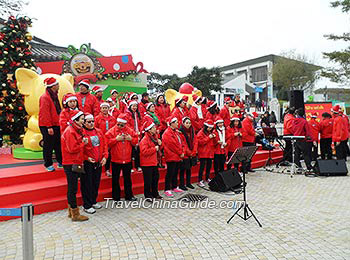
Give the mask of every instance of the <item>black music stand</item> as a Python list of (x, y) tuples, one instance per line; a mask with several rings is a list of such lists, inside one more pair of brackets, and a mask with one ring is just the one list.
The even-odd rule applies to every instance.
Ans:
[[(233, 219), (235, 215), (237, 215), (245, 221), (252, 217), (252, 215), (260, 227), (262, 227), (262, 225), (249, 207), (246, 198), (246, 186), (245, 175), (245, 171), (243, 171), (243, 188), (242, 186), (243, 194), (243, 199), (244, 201), (238, 209), (230, 218), (227, 222), (229, 225), (229, 222)], [(245, 147), (237, 148), (233, 155), (231, 157), (228, 161), (228, 163), (240, 163), (244, 164), (244, 162), (245, 162), (252, 159), (258, 148), (257, 146), (249, 146)], [(238, 213), (243, 207), (243, 216), (239, 215)], [(250, 216), (249, 214), (250, 211)]]
[[(278, 136), (277, 129), (275, 128), (267, 127), (263, 127), (262, 129), (265, 137), (270, 143), (273, 142), (274, 142), (274, 140), (278, 138)], [(273, 162), (272, 157), (272, 151), (273, 150), (269, 149), (268, 159), (265, 164), (264, 168), (268, 167), (266, 166), (271, 166)]]

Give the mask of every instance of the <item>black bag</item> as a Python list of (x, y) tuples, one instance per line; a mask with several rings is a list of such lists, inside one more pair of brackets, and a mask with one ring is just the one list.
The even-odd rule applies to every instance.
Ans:
[(74, 172), (84, 174), (85, 172), (83, 165), (79, 164), (73, 164), (72, 167), (72, 172)]
[(195, 157), (191, 157), (191, 166), (196, 166), (198, 162), (198, 158), (196, 155)]

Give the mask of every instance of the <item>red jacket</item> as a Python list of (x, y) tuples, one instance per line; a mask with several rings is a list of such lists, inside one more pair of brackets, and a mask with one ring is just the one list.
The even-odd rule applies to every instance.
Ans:
[[(126, 111), (127, 119), (127, 126), (129, 127), (136, 132), (136, 127), (135, 120), (132, 115), (132, 113), (128, 110)], [(136, 116), (137, 128), (138, 131), (141, 135), (142, 127), (142, 116), (140, 119), (136, 112)], [(141, 114), (140, 115), (141, 117)]]
[(120, 99), (119, 105), (119, 109), (121, 113), (125, 113), (127, 109), (127, 104), (125, 100), (123, 98), (121, 101)]
[[(91, 130), (85, 129), (84, 130), (84, 136), (88, 138), (88, 144), (84, 145), (84, 160), (88, 160), (89, 157), (93, 158), (96, 162), (100, 162), (103, 158), (108, 158), (108, 151), (107, 144), (104, 133), (99, 129), (96, 128)], [(96, 137), (96, 136), (98, 137), (98, 142)]]
[(138, 105), (138, 108), (141, 115), (142, 115), (147, 112), (146, 107), (147, 103), (145, 104), (142, 102), (141, 101)]
[(319, 140), (320, 125), (321, 124), (314, 119), (312, 119), (308, 121), (309, 126), (311, 134), (312, 140), (313, 141), (314, 141), (318, 142)]
[(101, 113), (96, 117), (95, 118), (95, 124), (94, 124), (96, 128), (100, 129), (103, 133), (104, 134), (106, 134), (107, 131), (116, 125), (117, 121), (114, 117), (108, 114), (106, 116)]
[(115, 106), (114, 106), (110, 108), (108, 112), (108, 114), (115, 118), (116, 119), (117, 119), (120, 113), (121, 113), (119, 109)]
[(312, 136), (309, 125), (306, 120), (305, 118), (299, 117), (300, 118), (295, 118), (293, 121), (293, 135), (296, 136), (305, 136), (305, 138), (307, 142), (311, 142), (313, 141)]
[(241, 132), (241, 128), (236, 127), (232, 128), (231, 127), (227, 129), (228, 134), (229, 138), (228, 144), (228, 151), (230, 152), (234, 152), (237, 148), (242, 147), (242, 137), (240, 136), (235, 136), (234, 134), (238, 132), (240, 133)]
[[(108, 144), (109, 148), (111, 149), (110, 154), (111, 152), (111, 161), (120, 164), (126, 164), (131, 162), (132, 146), (136, 145), (138, 141), (138, 138), (136, 134), (132, 129), (127, 126), (120, 128), (116, 125), (114, 127), (107, 131), (106, 136), (105, 134)], [(116, 139), (117, 136), (122, 134), (127, 135), (129, 134), (132, 138), (131, 142), (126, 140), (118, 141)]]
[(209, 119), (210, 119), (214, 122), (215, 122), (216, 116), (219, 114), (213, 114), (208, 111), (206, 114), (205, 119), (205, 121)]
[(157, 166), (158, 164), (158, 160), (156, 148), (155, 149), (156, 144), (153, 142), (149, 133), (146, 133), (142, 139), (140, 143), (140, 165), (143, 166)]
[(199, 159), (204, 158), (214, 158), (215, 142), (215, 138), (209, 138), (210, 133), (205, 134), (204, 129), (201, 129), (197, 135), (198, 145), (198, 157)]
[(160, 126), (159, 129), (160, 131), (164, 131), (167, 127), (167, 118), (171, 115), (170, 106), (167, 104), (159, 104), (161, 105), (156, 105), (155, 112), (160, 122)]
[(208, 108), (207, 104), (201, 104), (202, 112), (204, 118), (204, 120), (208, 111), (208, 109), (206, 108)]
[(39, 126), (47, 126), (45, 127), (59, 126), (59, 115), (56, 110), (54, 103), (49, 94), (48, 91), (44, 91), (46, 92), (40, 97), (39, 102)]
[(247, 117), (242, 122), (242, 131), (241, 129), (242, 137), (242, 142), (247, 142), (254, 143), (255, 141), (255, 131), (254, 129), (252, 120)]
[(179, 156), (184, 153), (184, 145), (177, 129), (173, 129), (169, 126), (165, 131), (162, 137), (164, 152), (165, 161), (168, 162), (179, 162), (183, 159)]
[(347, 115), (342, 114), (342, 121), (344, 129), (344, 131), (342, 131), (342, 136), (341, 140), (343, 141), (348, 139), (349, 137), (349, 120), (347, 116)]
[(219, 116), (220, 114), (220, 117), (224, 120), (224, 124), (226, 128), (230, 125), (230, 112), (228, 108), (227, 108), (225, 104), (220, 111)]
[(227, 130), (225, 128), (225, 142), (227, 145), (223, 148), (222, 149), (221, 144), (218, 143), (220, 140), (218, 131), (220, 130), (216, 129), (213, 131), (215, 135), (216, 135), (214, 139), (215, 139), (214, 144), (215, 144), (214, 153), (215, 154), (226, 154), (228, 149), (229, 143), (228, 145), (229, 139), (229, 134)]
[(82, 92), (77, 92), (76, 95), (78, 99), (78, 103), (81, 109), (84, 113), (89, 113), (93, 115), (95, 117), (99, 114), (100, 110), (100, 106), (99, 102), (95, 96), (89, 93), (85, 94), (80, 93)]
[(59, 122), (60, 128), (61, 133), (65, 132), (64, 131), (70, 124), (71, 117), (72, 117), (75, 110), (73, 110), (69, 108), (65, 108), (65, 109), (61, 111), (59, 118)]
[(295, 119), (294, 115), (290, 114), (286, 114), (288, 115), (285, 115), (284, 120), (284, 127), (283, 134), (286, 135), (292, 135), (293, 133), (293, 120)]
[[(62, 164), (64, 165), (81, 164), (83, 163), (83, 157), (84, 143), (82, 142), (83, 138), (83, 129), (79, 127), (74, 123), (73, 124), (73, 125), (68, 126), (64, 132), (61, 136), (61, 141), (62, 159)], [(81, 131), (80, 133), (78, 132)]]
[(333, 119), (331, 118), (326, 118), (320, 122), (320, 133), (321, 137), (319, 138), (323, 139), (328, 138), (332, 138), (333, 128)]
[(183, 145), (184, 147), (184, 159), (188, 159), (189, 157), (193, 157), (197, 155), (198, 146), (198, 142), (197, 137), (195, 133), (194, 131), (194, 133), (192, 141), (192, 148), (191, 150), (186, 140), (185, 134), (182, 131), (180, 135), (181, 136)]
[(194, 106), (192, 106), (189, 111), (189, 116), (193, 127), (196, 133), (201, 129), (203, 128), (205, 114), (203, 114), (203, 109), (202, 112), (202, 119), (199, 118), (198, 113), (198, 108)]
[(182, 121), (183, 117), (187, 116), (188, 118), (189, 116), (188, 109), (184, 108), (182, 109), (182, 113), (179, 107), (176, 107), (172, 112), (172, 116), (175, 116), (178, 120), (178, 122), (179, 128), (181, 124), (182, 126)]
[(344, 129), (342, 117), (338, 115), (337, 115), (334, 117), (333, 126), (332, 141), (335, 142), (340, 142), (343, 140), (341, 140), (342, 138)]

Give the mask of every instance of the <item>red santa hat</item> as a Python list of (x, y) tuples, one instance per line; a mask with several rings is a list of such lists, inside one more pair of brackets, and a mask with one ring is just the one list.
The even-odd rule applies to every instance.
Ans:
[(224, 100), (225, 103), (230, 103), (231, 102), (231, 98), (229, 97), (225, 97)]
[(184, 101), (180, 98), (176, 98), (178, 99), (175, 99), (175, 104), (180, 104), (182, 102), (180, 101)]
[(151, 102), (148, 102), (146, 105), (146, 110), (149, 110), (152, 105), (155, 105)]
[(84, 115), (86, 116), (84, 117), (85, 121), (88, 120), (93, 120), (94, 118), (94, 116), (92, 114), (88, 113)]
[(238, 120), (239, 121), (241, 120), (237, 117), (231, 117), (230, 120), (233, 121)]
[(335, 105), (331, 110), (332, 112), (337, 114), (338, 113), (340, 112), (340, 106), (339, 105)]
[(186, 120), (190, 120), (191, 121), (189, 117), (186, 116), (182, 118), (182, 122), (183, 124)]
[(46, 78), (44, 81), (45, 86), (48, 88), (50, 88), (58, 84), (58, 81), (53, 77), (48, 77), (50, 78)]
[(129, 96), (129, 100), (133, 100), (131, 99), (136, 96), (138, 99), (138, 95), (135, 93), (130, 93)]
[(92, 89), (92, 91), (96, 93), (101, 92), (103, 92), (102, 88), (99, 86), (94, 86)]
[(118, 122), (126, 124), (127, 122), (127, 115), (125, 113), (121, 113), (121, 115), (120, 113), (117, 119), (117, 123)]
[(117, 93), (119, 92), (115, 89), (112, 89), (110, 92), (111, 96), (112, 95), (116, 92)]
[(209, 100), (208, 103), (208, 109), (209, 109), (215, 106), (216, 105), (218, 104), (214, 101)]
[(114, 102), (113, 99), (109, 97), (109, 98), (106, 99), (106, 102)]
[(208, 127), (214, 127), (214, 122), (210, 119), (209, 119), (205, 121), (204, 124), (205, 125)]
[(156, 100), (161, 96), (163, 96), (165, 99), (165, 97), (164, 93), (158, 93), (156, 96)]
[(138, 105), (138, 102), (135, 100), (129, 100), (128, 105), (129, 108), (133, 105), (135, 104)]
[(62, 101), (64, 105), (65, 104), (68, 103), (68, 102), (73, 100), (77, 100), (77, 98), (74, 94), (70, 93), (66, 94), (65, 94)]
[(177, 117), (173, 116), (169, 116), (171, 117), (168, 117), (167, 121), (169, 125), (177, 121), (178, 121)]
[(154, 126), (155, 126), (154, 122), (153, 122), (150, 120), (146, 120), (144, 124), (143, 125), (143, 131), (148, 131)]
[(218, 115), (215, 119), (215, 122), (214, 123), (216, 124), (220, 123), (224, 123), (224, 120), (219, 116)]
[(78, 87), (79, 85), (83, 85), (88, 89), (90, 89), (90, 83), (88, 79), (85, 79), (81, 81), (78, 83)]
[(257, 118), (259, 116), (257, 112), (251, 112), (249, 113), (248, 114), (248, 115), (254, 118)]
[(100, 108), (101, 107), (105, 106), (110, 107), (109, 103), (105, 102), (103, 102), (100, 104)]
[(77, 119), (82, 115), (84, 115), (84, 113), (82, 111), (78, 110), (73, 110), (73, 114), (71, 118), (72, 122), (73, 121)]
[(192, 94), (192, 92), (196, 89), (189, 83), (186, 82), (182, 84), (179, 89), (179, 93), (184, 94)]
[(201, 100), (201, 97), (194, 94), (192, 97), (193, 99), (194, 104), (195, 103)]
[(317, 112), (313, 112), (311, 115), (311, 118), (317, 118), (318, 115)]

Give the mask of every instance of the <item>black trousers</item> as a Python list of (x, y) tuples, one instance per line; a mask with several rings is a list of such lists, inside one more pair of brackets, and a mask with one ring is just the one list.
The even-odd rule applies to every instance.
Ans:
[(312, 142), (298, 141), (295, 144), (296, 153), (295, 158), (295, 164), (299, 167), (301, 167), (300, 156), (302, 153), (307, 169), (310, 170), (312, 169), (311, 162), (311, 158)]
[[(230, 159), (234, 152), (228, 152), (227, 161)], [(233, 166), (234, 164), (234, 169), (235, 167), (238, 171), (239, 165), (239, 163), (234, 163)], [(227, 170), (231, 169), (232, 168), (232, 164), (228, 164), (227, 166)]]
[(108, 157), (106, 161), (105, 168), (106, 171), (110, 169), (111, 161), (111, 154), (109, 149), (108, 152)]
[[(191, 184), (191, 159), (184, 159), (180, 166), (180, 186), (183, 186)], [(186, 184), (185, 181), (185, 172), (186, 174)]]
[(180, 167), (181, 162), (167, 162), (167, 171), (165, 179), (165, 190), (171, 190), (177, 188), (177, 183), (178, 175)]
[(159, 178), (159, 174), (158, 167), (156, 166), (142, 166), (143, 177), (144, 181), (144, 194), (145, 198), (155, 198), (159, 196), (158, 187)]
[(316, 161), (318, 157), (318, 144), (317, 142), (316, 147), (313, 143), (312, 145), (311, 158), (312, 161)]
[(64, 165), (64, 171), (66, 175), (67, 183), (67, 201), (71, 208), (77, 208), (77, 202), (76, 197), (78, 186), (78, 179), (80, 174), (75, 172), (72, 172), (72, 165)]
[[(285, 161), (292, 162), (292, 144), (290, 140), (285, 140), (285, 146), (283, 154), (283, 157), (282, 161)], [(284, 135), (287, 136), (292, 136), (290, 135)]]
[(198, 182), (202, 181), (203, 174), (204, 170), (205, 167), (206, 169), (206, 173), (205, 180), (208, 180), (210, 176), (210, 172), (212, 165), (212, 160), (214, 159), (208, 158), (200, 158), (199, 161), (200, 161), (200, 165), (198, 178)]
[(122, 170), (124, 181), (124, 185), (125, 199), (128, 200), (132, 198), (133, 196), (132, 190), (131, 171), (132, 166), (131, 163), (123, 164), (112, 162), (112, 198), (117, 201), (120, 200), (120, 195), (121, 191), (119, 182), (120, 172)]
[(54, 132), (54, 134), (49, 136), (48, 131), (48, 127), (40, 126), (40, 130), (42, 134), (43, 138), (43, 151), (44, 167), (48, 167), (53, 165), (52, 156), (54, 150), (55, 152), (56, 159), (58, 163), (62, 164), (61, 142), (60, 137), (61, 139), (60, 127), (58, 126), (53, 126), (52, 128)]
[(140, 151), (139, 146), (133, 146), (132, 149), (132, 157), (134, 161), (134, 167), (136, 168), (140, 167)]
[(226, 160), (226, 155), (224, 154), (214, 154), (214, 171), (216, 177), (220, 171), (221, 172), (224, 171), (224, 168)]
[[(242, 164), (242, 172), (243, 170), (246, 174), (250, 169), (251, 171), (251, 160), (248, 161), (243, 163)], [(243, 147), (252, 146), (253, 146), (256, 144), (252, 142), (243, 142)]]
[(101, 177), (102, 168), (99, 163), (91, 163), (87, 161), (84, 161), (84, 166), (85, 174), (81, 174), (80, 176), (81, 186), (81, 190), (83, 201), (83, 207), (86, 209), (93, 207), (91, 206), (97, 203), (98, 192), (100, 183)]
[(343, 158), (346, 162), (347, 161), (348, 149), (349, 151), (348, 143), (348, 139), (341, 141), (341, 143), (343, 151)]
[(331, 160), (332, 158), (332, 148), (331, 146), (332, 142), (332, 138), (324, 138), (320, 139), (321, 159), (323, 160), (328, 159), (326, 160)]
[(335, 146), (336, 154), (336, 158), (339, 160), (344, 159), (346, 162), (347, 152), (347, 141), (349, 140), (345, 140), (341, 141), (339, 145)]

